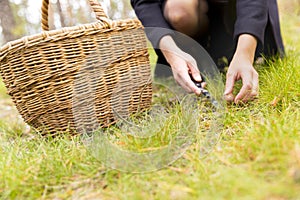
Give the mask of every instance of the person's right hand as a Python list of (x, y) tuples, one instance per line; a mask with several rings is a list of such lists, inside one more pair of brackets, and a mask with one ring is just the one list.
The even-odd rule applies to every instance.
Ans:
[[(190, 75), (192, 76), (195, 81), (200, 82), (202, 81), (199, 70), (197, 66), (197, 64), (194, 58), (190, 55), (182, 51), (176, 44), (171, 36), (164, 36), (160, 41), (159, 47), (167, 61), (170, 65), (173, 73), (174, 78), (178, 84), (188, 92), (192, 92), (196, 94), (196, 95), (200, 95), (201, 94), (201, 90), (197, 87), (191, 79)], [(206, 83), (202, 82), (202, 87), (204, 87)]]

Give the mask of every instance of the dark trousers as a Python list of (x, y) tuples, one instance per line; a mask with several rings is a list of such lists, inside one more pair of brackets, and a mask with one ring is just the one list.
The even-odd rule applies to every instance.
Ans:
[[(221, 70), (224, 66), (224, 62), (220, 62), (225, 58), (230, 60), (233, 54), (235, 47), (233, 39), (233, 32), (235, 17), (235, 5), (226, 1), (215, 0), (213, 1), (208, 1), (209, 10), (207, 14), (209, 19), (209, 29), (207, 34), (200, 38), (191, 38), (198, 43), (208, 52), (215, 62)], [(188, 37), (182, 37), (176, 34), (173, 38), (179, 47), (184, 51), (190, 54), (198, 61), (197, 48), (193, 48), (195, 42), (188, 40)], [(157, 65), (156, 66), (155, 75), (159, 77), (165, 77), (172, 76), (171, 70), (168, 64), (160, 50), (155, 50), (158, 57)], [(164, 10), (164, 4), (163, 7)]]
[[(200, 38), (192, 38), (196, 41), (207, 51), (214, 61), (220, 70), (222, 71), (224, 67), (228, 65), (232, 58), (235, 51), (237, 41), (234, 41), (233, 35), (234, 29), (234, 25), (236, 18), (236, 0), (230, 0), (229, 1), (223, 0), (208, 0), (209, 10), (207, 14), (209, 19), (209, 28), (208, 33), (204, 36)], [(256, 53), (256, 57), (263, 53), (267, 56), (276, 54), (275, 50), (277, 47), (273, 36), (272, 31), (270, 24), (268, 24), (266, 28), (266, 36), (265, 41), (266, 45), (270, 45), (263, 48), (259, 43)], [(157, 67), (156, 65), (155, 76), (161, 77), (172, 76), (171, 70), (167, 62), (162, 54), (160, 50), (155, 50), (158, 56)], [(193, 43), (188, 41), (186, 38), (178, 37), (175, 36), (174, 39), (178, 46), (184, 51), (190, 54), (197, 60), (201, 59), (197, 54), (197, 48), (193, 48)]]

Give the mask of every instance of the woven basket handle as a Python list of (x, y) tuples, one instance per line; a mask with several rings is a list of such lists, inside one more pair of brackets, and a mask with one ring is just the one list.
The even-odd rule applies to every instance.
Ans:
[[(102, 7), (99, 3), (98, 0), (89, 0), (89, 3), (95, 14), (97, 19), (107, 24), (109, 24), (108, 22), (108, 18), (104, 11)], [(48, 14), (49, 0), (43, 0), (42, 5), (42, 9), (41, 7), (42, 13), (42, 30), (47, 31), (49, 31)]]

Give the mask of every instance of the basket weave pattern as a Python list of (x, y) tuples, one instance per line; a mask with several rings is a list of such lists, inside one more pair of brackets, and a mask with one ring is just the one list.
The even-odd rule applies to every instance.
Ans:
[[(149, 82), (150, 70), (146, 39), (141, 23), (136, 19), (110, 21), (105, 15), (102, 8), (97, 1), (90, 0), (90, 4), (96, 14), (98, 21), (94, 23), (43, 32), (39, 34), (22, 38), (8, 43), (0, 49), (0, 73), (10, 95), (18, 110), (26, 122), (39, 130), (47, 129), (47, 133), (59, 132), (69, 130), (73, 133), (77, 126), (89, 127), (92, 113), (97, 116), (97, 122), (102, 126), (107, 126), (116, 120), (113, 110), (126, 110), (126, 112), (132, 113), (149, 108), (151, 104), (152, 90), (151, 83)], [(42, 26), (44, 30), (48, 30), (48, 1), (44, 1), (42, 9)], [(76, 121), (78, 117), (82, 120)]]

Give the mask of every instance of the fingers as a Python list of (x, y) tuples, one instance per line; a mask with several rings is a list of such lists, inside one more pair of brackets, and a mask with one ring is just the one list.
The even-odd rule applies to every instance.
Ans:
[(192, 76), (195, 81), (199, 82), (203, 81), (202, 80), (199, 69), (198, 69), (196, 61), (193, 59), (189, 61), (188, 62), (188, 66)]
[(224, 96), (225, 100), (229, 102), (233, 102), (234, 100), (233, 89), (236, 78), (236, 75), (232, 74), (233, 73), (228, 72), (226, 76), (227, 76), (226, 80), (225, 89)]
[[(191, 78), (191, 77), (197, 82), (201, 82), (202, 80), (199, 69), (198, 69), (196, 61), (192, 56), (184, 52), (180, 51), (179, 52), (170, 54), (166, 52), (165, 53), (168, 59), (167, 59), (171, 67), (173, 74), (174, 77), (177, 83), (186, 91), (196, 93), (194, 94), (199, 95), (201, 94), (201, 90), (197, 87)], [(201, 86), (205, 86), (205, 83), (201, 83)]]
[(235, 103), (237, 104), (242, 101), (243, 102), (247, 102), (249, 100), (252, 88), (252, 83), (248, 81), (244, 83), (244, 82), (243, 80), (243, 85), (240, 91), (237, 95), (234, 100)]
[(207, 83), (205, 82), (201, 82), (201, 87), (204, 88), (206, 87)]
[(201, 93), (201, 91), (195, 84), (191, 79), (190, 75), (189, 75), (188, 71), (184, 72), (181, 73), (177, 75), (179, 75), (179, 76), (177, 80), (180, 85), (188, 92), (192, 92), (196, 94), (196, 95), (200, 95)]
[(258, 78), (258, 74), (256, 73), (254, 73), (252, 77), (252, 87), (250, 92), (249, 90), (249, 93), (241, 100), (244, 102), (251, 101), (249, 100), (254, 100), (258, 95), (259, 91)]
[(200, 95), (201, 94), (201, 90), (196, 86), (194, 81), (198, 82), (201, 82), (201, 83), (201, 87), (205, 87), (206, 85), (206, 83), (200, 81), (203, 81), (202, 80), (199, 69), (198, 69), (196, 61), (191, 57), (189, 56), (187, 56), (186, 61), (186, 67), (181, 67), (182, 71), (177, 74), (178, 78), (177, 79), (178, 83), (188, 92), (192, 92), (196, 94), (196, 95)]
[[(258, 80), (258, 73), (253, 69), (246, 73), (242, 73), (240, 76), (235, 73), (233, 73), (229, 71), (226, 76), (226, 82), (224, 96), (225, 100), (229, 102), (233, 102), (237, 104), (240, 102), (246, 102), (250, 100), (252, 100), (258, 96), (259, 83)], [(243, 85), (236, 97), (233, 95), (233, 91), (234, 85), (236, 80), (240, 79), (241, 77)]]
[(258, 93), (258, 89), (259, 85), (258, 80), (258, 75), (256, 71), (253, 71), (250, 76), (246, 76), (242, 78), (243, 82), (243, 85), (240, 91), (237, 95), (234, 101), (236, 104), (240, 102), (246, 102), (250, 100), (252, 100), (257, 97)]
[(253, 75), (253, 80), (252, 84), (253, 83), (252, 87), (251, 96), (254, 98), (258, 97), (259, 93), (259, 76), (257, 72), (256, 71)]

